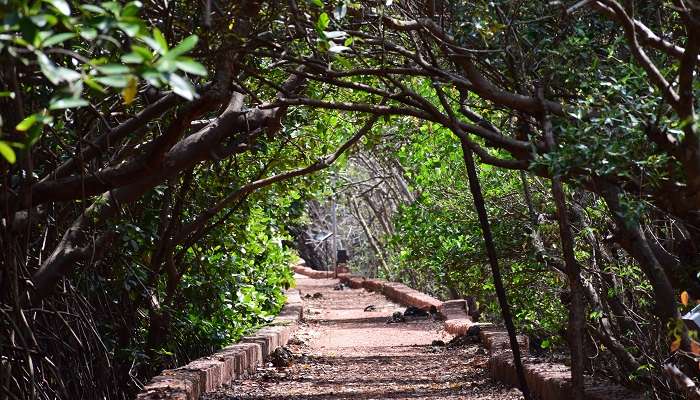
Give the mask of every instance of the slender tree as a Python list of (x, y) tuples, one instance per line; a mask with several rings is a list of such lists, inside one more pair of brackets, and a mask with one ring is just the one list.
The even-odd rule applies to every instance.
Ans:
[(484, 245), (488, 257), (495, 288), (504, 321), (509, 338), (520, 389), (525, 399), (531, 398), (524, 372), (516, 330), (514, 325), (511, 311), (506, 292), (504, 287), (495, 246), (481, 189), (472, 152), (465, 140), (460, 140), (465, 167), (466, 167), (470, 190), (481, 228)]

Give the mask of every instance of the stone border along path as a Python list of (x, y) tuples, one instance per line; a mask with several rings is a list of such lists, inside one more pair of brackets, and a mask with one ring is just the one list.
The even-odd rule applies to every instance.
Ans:
[[(518, 382), (507, 332), (490, 324), (476, 323), (466, 314), (466, 302), (462, 300), (441, 301), (402, 284), (378, 279), (369, 279), (348, 274), (338, 274), (338, 279), (351, 288), (362, 288), (384, 294), (387, 298), (405, 305), (423, 308), (434, 306), (446, 317), (444, 328), (447, 332), (457, 335), (465, 334), (472, 325), (480, 326), (480, 339), (489, 352), (488, 365), (492, 379), (517, 387)], [(528, 387), (535, 398), (542, 400), (567, 400), (571, 398), (570, 383), (570, 368), (563, 364), (548, 362), (528, 356), (529, 342), (527, 336), (519, 335), (518, 340), (520, 345)], [(586, 400), (643, 400), (644, 396), (615, 383), (586, 378)], [(306, 267), (302, 262), (292, 267), (296, 273), (313, 278), (333, 278), (335, 273), (327, 271), (319, 271)]]
[[(241, 339), (239, 343), (226, 347), (212, 355), (198, 359), (182, 367), (164, 371), (149, 382), (138, 396), (138, 400), (170, 399), (175, 400), (197, 400), (205, 393), (211, 392), (238, 379), (253, 373), (266, 357), (278, 347), (286, 345), (296, 327), (297, 321), (303, 317), (303, 306), (298, 290), (287, 290), (287, 303), (269, 326)], [(509, 340), (506, 332), (490, 324), (474, 323), (467, 314), (465, 300), (441, 301), (404, 285), (379, 279), (369, 279), (348, 274), (338, 274), (338, 279), (351, 288), (371, 291), (383, 294), (390, 300), (403, 304), (423, 308), (434, 306), (446, 317), (443, 326), (446, 332), (457, 335), (464, 334), (472, 325), (480, 325), (480, 340), (489, 352), (488, 365), (492, 379), (516, 386), (517, 379), (511, 355)], [(529, 343), (526, 336), (518, 336), (524, 358), (526, 378), (531, 392), (539, 400), (568, 400), (570, 396), (569, 380), (570, 370), (566, 365), (546, 362), (527, 356)], [(589, 380), (586, 386), (586, 400), (642, 400), (643, 396), (613, 383)], [(315, 279), (334, 278), (334, 272), (312, 270), (301, 263), (292, 267), (296, 273)]]
[(182, 367), (170, 370), (165, 370), (149, 382), (137, 396), (137, 400), (153, 400), (157, 399), (180, 400), (198, 400), (202, 394), (212, 391), (225, 384), (255, 371), (258, 365), (278, 347), (286, 345), (303, 313), (303, 306), (298, 290), (287, 290), (286, 294), (287, 300), (279, 315), (272, 321), (270, 325), (262, 328), (250, 335), (244, 337), (236, 344), (228, 346), (209, 356), (198, 359)]
[(396, 312), (403, 313), (407, 307), (389, 299), (381, 293), (338, 286), (338, 279), (314, 279), (295, 273), (296, 282), (304, 303), (304, 317), (286, 348), (290, 352), (271, 358), (253, 374), (246, 376), (203, 396), (205, 400), (365, 400), (388, 399), (433, 400), (523, 400), (519, 390), (491, 380), (487, 366), (488, 354), (476, 337), (449, 345), (453, 335), (446, 332), (441, 321), (425, 316), (407, 316), (403, 322), (387, 323)]

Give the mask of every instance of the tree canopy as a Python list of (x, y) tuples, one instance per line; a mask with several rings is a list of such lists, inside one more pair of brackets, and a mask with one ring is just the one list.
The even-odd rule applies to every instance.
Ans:
[[(0, 0), (0, 210), (2, 214), (0, 289), (0, 343), (3, 392), (14, 398), (129, 398), (157, 370), (209, 352), (268, 320), (283, 303), (282, 289), (293, 283), (287, 264), (296, 244), (300, 253), (327, 211), (326, 199), (333, 194), (354, 233), (357, 269), (406, 282), (444, 298), (474, 296), (482, 313), (498, 319), (493, 255), (498, 254), (517, 329), (533, 334), (540, 349), (571, 348), (574, 364), (589, 371), (603, 371), (658, 398), (700, 397), (692, 383), (699, 375), (700, 344), (681, 318), (700, 298), (700, 126), (695, 109), (699, 92), (700, 7), (695, 1), (644, 1), (590, 0), (554, 2), (405, 0), (147, 1)], [(489, 215), (494, 247), (483, 246)], [(470, 169), (472, 154), (479, 170)]]

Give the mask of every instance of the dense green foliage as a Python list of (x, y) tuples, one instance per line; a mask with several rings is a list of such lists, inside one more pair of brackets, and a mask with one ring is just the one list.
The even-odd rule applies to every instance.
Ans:
[[(328, 243), (328, 215), (313, 207), (331, 196), (340, 208), (344, 244), (360, 255), (358, 269), (400, 280), (444, 298), (474, 296), (485, 319), (499, 319), (481, 226), (464, 172), (465, 156), (474, 155), (517, 328), (533, 335), (541, 347), (578, 348), (567, 320), (584, 319), (586, 367), (661, 398), (700, 396), (696, 386), (700, 344), (680, 319), (700, 296), (700, 136), (697, 114), (700, 10), (694, 2), (618, 1), (511, 2), (506, 0), (465, 2), (405, 1), (157, 1), (0, 0), (0, 249), (0, 343), (3, 392), (19, 398), (130, 398), (152, 375), (232, 341), (270, 318), (281, 307), (283, 289), (293, 283), (287, 267), (295, 245), (307, 253)], [(323, 227), (305, 238), (297, 234), (313, 223)], [(320, 172), (336, 163), (332, 178)], [(553, 195), (564, 181), (565, 197)], [(571, 301), (585, 299), (582, 313)]]
[[(245, 334), (271, 320), (284, 303), (283, 290), (294, 284), (288, 264), (293, 260), (292, 252), (281, 243), (288, 238), (277, 222), (279, 211), (288, 212), (289, 208), (278, 208), (266, 202), (253, 199), (238, 214), (215, 229), (207, 239), (185, 250), (181, 263), (190, 266), (182, 274), (180, 287), (177, 293), (169, 295), (166, 281), (162, 281), (148, 294), (161, 303), (158, 308), (171, 320), (171, 329), (158, 340), (154, 349), (153, 343), (147, 344), (149, 319), (143, 314), (133, 322), (124, 317), (123, 324), (130, 324), (138, 336), (132, 338), (128, 348), (119, 348), (116, 337), (124, 326), (102, 326), (102, 336), (113, 337), (114, 351), (120, 352), (118, 361), (155, 372), (167, 367), (174, 367), (236, 341)], [(159, 210), (153, 209), (141, 217), (139, 226), (127, 225), (119, 229), (126, 251), (119, 253), (113, 263), (124, 269), (119, 271), (104, 271), (103, 276), (89, 277), (89, 281), (108, 282), (114, 285), (97, 286), (88, 292), (123, 300), (112, 307), (128, 309), (144, 294), (144, 281), (149, 280), (147, 265), (155, 247), (157, 224), (149, 231), (145, 231), (144, 219), (153, 218)], [(140, 263), (134, 264), (134, 260), (144, 260)], [(286, 201), (280, 196), (276, 201)]]
[[(394, 218), (396, 233), (391, 242), (396, 254), (394, 275), (444, 299), (455, 297), (473, 296), (479, 301), (486, 320), (499, 320), (501, 311), (495, 297), (493, 282), (489, 279), (490, 273), (482, 241), (481, 232), (469, 192), (459, 144), (449, 132), (435, 127), (423, 126), (434, 131), (425, 142), (414, 142), (403, 147), (396, 156), (407, 169), (406, 175), (419, 193), (416, 202), (402, 207)], [(493, 229), (499, 253), (503, 261), (504, 276), (513, 306), (517, 323), (524, 331), (537, 337), (559, 336), (563, 321), (564, 309), (558, 297), (559, 292), (566, 289), (566, 282), (557, 274), (549, 269), (528, 250), (530, 237), (527, 206), (522, 199), (522, 183), (517, 172), (499, 170), (488, 166), (481, 166), (481, 181), (493, 223)], [(552, 220), (537, 229), (553, 231), (555, 226)]]

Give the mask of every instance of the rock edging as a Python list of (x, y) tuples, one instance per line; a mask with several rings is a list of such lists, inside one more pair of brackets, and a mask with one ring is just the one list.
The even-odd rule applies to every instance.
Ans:
[(280, 313), (268, 326), (262, 328), (250, 335), (244, 337), (237, 343), (226, 347), (211, 355), (195, 360), (184, 366), (175, 369), (165, 370), (149, 382), (137, 396), (137, 400), (196, 400), (204, 393), (209, 392), (242, 376), (254, 372), (257, 366), (275, 349), (286, 344), (291, 336), (298, 320), (302, 317), (303, 309), (302, 301), (298, 290), (286, 290), (287, 300)]
[[(370, 279), (345, 273), (337, 275), (341, 282), (354, 289), (362, 288), (381, 293), (391, 300), (405, 305), (423, 308), (435, 306), (445, 318), (444, 327), (447, 332), (458, 335), (464, 334), (474, 325), (481, 327), (479, 333), (482, 343), (489, 352), (488, 366), (492, 379), (514, 386), (518, 386), (518, 382), (507, 332), (490, 324), (475, 323), (466, 312), (466, 302), (462, 300), (452, 300), (444, 302), (402, 284), (378, 279)], [(546, 362), (528, 357), (529, 341), (527, 336), (519, 335), (518, 340), (523, 357), (525, 374), (529, 389), (534, 397), (541, 400), (567, 400), (571, 397), (570, 382), (570, 368), (562, 364)], [(600, 382), (586, 381), (586, 400), (643, 400), (643, 396), (620, 385), (609, 382)], [(333, 278), (335, 273), (313, 270), (300, 263), (292, 267), (295, 272), (316, 279)]]

